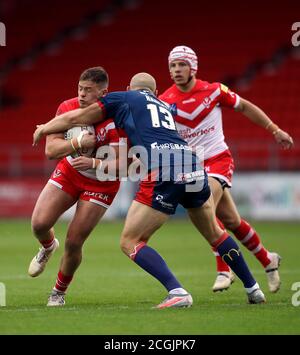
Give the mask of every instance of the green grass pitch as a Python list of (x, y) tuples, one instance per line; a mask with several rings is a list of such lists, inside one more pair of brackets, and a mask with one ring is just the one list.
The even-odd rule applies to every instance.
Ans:
[(191, 309), (176, 309), (156, 310), (151, 308), (166, 296), (164, 288), (154, 279), (123, 255), (119, 248), (119, 237), (122, 227), (122, 222), (108, 222), (99, 224), (86, 243), (84, 250), (84, 259), (69, 289), (66, 299), (66, 306), (61, 308), (46, 308), (45, 303), (56, 278), (67, 224), (59, 223), (55, 229), (62, 246), (49, 262), (43, 274), (34, 279), (27, 276), (27, 269), (33, 255), (37, 252), (38, 244), (31, 234), (29, 221), (0, 221), (0, 281), (6, 285), (6, 307), (0, 307), (0, 334), (147, 334), (165, 335), (188, 334), (300, 334), (300, 308), (292, 305), (292, 297), (295, 292), (291, 290), (292, 284), (300, 281), (300, 223), (254, 223), (256, 230), (260, 233), (267, 248), (279, 252), (283, 259), (280, 270), (282, 281), (282, 288), (276, 295), (268, 292), (265, 273), (256, 259), (242, 247), (246, 259), (267, 297), (267, 303), (263, 305), (248, 305), (241, 282), (237, 280), (227, 292), (213, 294), (211, 289), (215, 276), (215, 267), (214, 258), (208, 245), (189, 222), (184, 220), (177, 221), (171, 220), (154, 235), (149, 245), (157, 249), (166, 260), (185, 288), (193, 294), (194, 304)]

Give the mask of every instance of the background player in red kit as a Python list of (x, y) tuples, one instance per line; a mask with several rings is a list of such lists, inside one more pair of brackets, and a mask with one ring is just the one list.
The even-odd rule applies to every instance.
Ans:
[[(216, 215), (226, 228), (232, 231), (237, 238), (254, 254), (264, 268), (267, 274), (269, 288), (271, 292), (277, 292), (280, 286), (280, 280), (278, 269), (280, 262), (280, 256), (276, 253), (271, 253), (262, 245), (260, 237), (256, 232), (239, 214), (229, 191), (234, 168), (234, 164), (231, 154), (225, 141), (222, 126), (222, 116), (221, 107), (228, 107), (242, 113), (256, 124), (266, 129), (273, 135), (276, 142), (286, 149), (294, 145), (291, 137), (272, 122), (270, 118), (259, 108), (228, 89), (225, 85), (218, 83), (210, 83), (195, 78), (198, 67), (197, 56), (191, 48), (184, 46), (177, 46), (170, 52), (168, 60), (171, 77), (174, 81), (173, 85), (161, 95), (160, 99), (170, 104), (176, 121), (177, 128), (181, 136), (193, 147), (204, 146), (204, 165), (209, 178), (209, 182), (213, 195), (216, 208)], [(217, 277), (213, 287), (213, 291), (221, 291), (228, 288), (233, 280), (233, 275), (228, 266), (221, 258), (215, 249), (214, 251), (217, 263)]]
[[(97, 179), (95, 169), (95, 162), (92, 158), (81, 156), (74, 159), (71, 155), (75, 153), (78, 143), (76, 138), (65, 140), (63, 133), (48, 135), (45, 150), (49, 159), (61, 159), (51, 177), (38, 198), (32, 217), (32, 231), (43, 247), (31, 261), (28, 272), (30, 276), (35, 277), (42, 273), (49, 258), (58, 247), (59, 243), (55, 237), (53, 227), (59, 216), (77, 202), (75, 214), (68, 228), (65, 244), (65, 248), (57, 278), (56, 283), (48, 300), (48, 306), (60, 306), (65, 304), (64, 296), (75, 272), (81, 262), (83, 244), (93, 229), (102, 217), (112, 202), (119, 188), (119, 181), (107, 181), (101, 182)], [(86, 69), (80, 76), (78, 88), (78, 97), (62, 102), (57, 111), (57, 115), (79, 108), (84, 108), (94, 103), (107, 92), (108, 82), (108, 75), (102, 67)], [(86, 149), (108, 145), (112, 146), (118, 154), (119, 136), (113, 121), (110, 119), (95, 126), (95, 135), (87, 134), (82, 136), (81, 146)]]

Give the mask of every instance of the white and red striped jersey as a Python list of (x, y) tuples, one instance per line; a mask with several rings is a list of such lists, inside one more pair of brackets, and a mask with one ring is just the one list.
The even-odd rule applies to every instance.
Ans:
[(196, 84), (192, 90), (188, 92), (183, 92), (178, 89), (175, 84), (158, 97), (163, 101), (171, 105), (171, 109), (174, 116), (179, 134), (185, 139), (190, 146), (194, 148), (198, 146), (204, 147), (204, 158), (208, 159), (228, 149), (227, 145), (224, 138), (221, 106), (235, 108), (239, 105), (240, 99), (238, 95), (230, 90), (224, 85), (220, 83), (210, 83), (196, 79)]

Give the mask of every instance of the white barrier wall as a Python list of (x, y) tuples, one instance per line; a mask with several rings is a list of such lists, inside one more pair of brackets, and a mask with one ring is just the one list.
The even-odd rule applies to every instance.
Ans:
[[(234, 174), (233, 186), (231, 192), (242, 216), (253, 219), (262, 220), (300, 220), (300, 173), (244, 173), (244, 174)], [(107, 212), (106, 218), (112, 219), (112, 218), (125, 215), (134, 195), (134, 185), (129, 183), (123, 183), (122, 188), (119, 193), (112, 206)], [(181, 218), (183, 214), (183, 209), (179, 208), (176, 215)]]
[[(231, 192), (238, 207), (240, 214), (244, 217), (256, 220), (300, 220), (300, 173), (244, 173), (234, 175), (233, 185)], [(108, 210), (104, 219), (112, 219), (125, 216), (134, 195), (135, 188), (133, 183), (123, 182), (120, 190), (113, 204)], [(181, 217), (185, 214), (182, 208), (178, 208), (177, 217)], [(73, 210), (70, 210), (63, 216), (68, 219), (72, 215)]]
[(240, 212), (244, 216), (259, 220), (300, 220), (300, 173), (246, 173), (244, 174), (236, 174), (233, 181), (232, 194)]
[[(294, 173), (255, 173), (235, 174), (231, 191), (237, 204), (241, 215), (252, 219), (265, 220), (300, 220), (300, 171), (298, 174)], [(34, 206), (40, 192), (46, 182), (41, 180), (0, 180), (0, 217), (10, 217), (8, 218), (23, 217), (30, 218)], [(122, 186), (113, 203), (106, 213), (105, 219), (123, 218), (126, 214), (129, 206), (135, 194), (136, 184), (128, 182), (122, 182)], [(64, 215), (64, 219), (70, 219), (74, 212), (74, 207)], [(178, 208), (177, 217), (181, 217), (186, 215), (182, 208)]]

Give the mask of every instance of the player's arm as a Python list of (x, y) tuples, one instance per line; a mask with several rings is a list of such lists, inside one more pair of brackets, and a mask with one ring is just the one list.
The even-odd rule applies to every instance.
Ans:
[(272, 133), (277, 143), (281, 145), (285, 149), (290, 149), (293, 145), (293, 140), (291, 136), (286, 132), (282, 130), (267, 116), (265, 112), (255, 105), (249, 101), (242, 98), (240, 98), (240, 101), (235, 110), (242, 113), (247, 117), (254, 123), (264, 128)]
[(60, 159), (64, 157), (73, 153), (74, 151), (69, 141), (64, 140), (64, 135), (63, 133), (59, 133), (57, 134), (52, 134), (47, 136), (46, 139), (45, 150), (45, 154), (48, 159)]
[[(51, 160), (54, 159), (60, 159), (69, 155), (77, 151), (76, 147), (79, 148), (77, 138), (72, 138), (72, 140), (65, 140), (62, 132), (57, 134), (53, 134), (47, 135), (46, 139), (45, 152), (46, 157)], [(88, 134), (84, 134), (80, 141), (82, 149), (90, 149), (95, 147), (96, 143), (96, 136), (90, 133)]]
[(83, 156), (73, 159), (71, 163), (73, 167), (77, 170), (84, 171), (90, 169), (96, 169), (100, 170), (106, 174), (109, 172), (115, 172), (117, 176), (122, 170), (126, 168), (127, 173), (127, 166), (124, 165), (123, 162), (124, 159), (120, 159), (120, 154), (122, 154), (121, 150), (124, 149), (123, 146), (115, 145), (109, 145), (110, 152), (108, 157), (104, 159), (94, 158), (85, 157)]
[(103, 110), (99, 107), (98, 102), (83, 109), (78, 109), (64, 113), (64, 114), (57, 116), (47, 123), (42, 125), (38, 125), (34, 133), (33, 138), (33, 145), (37, 145), (43, 136), (49, 134), (63, 132), (74, 126), (81, 126), (92, 125), (103, 120), (104, 116)]

